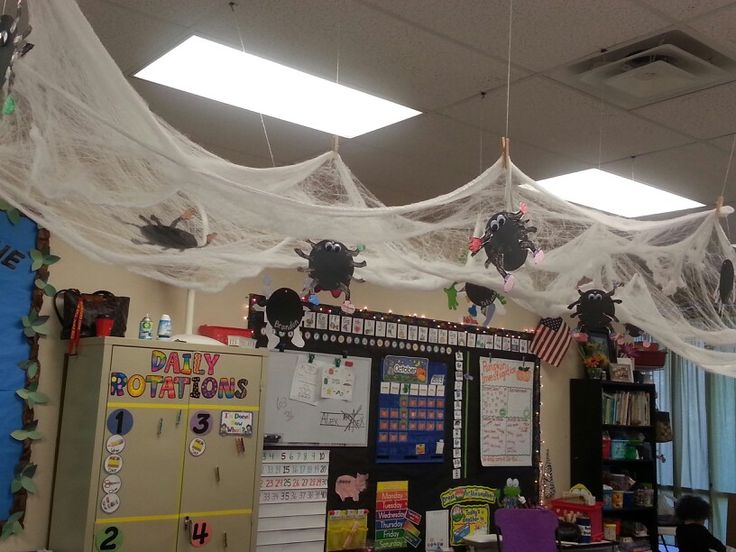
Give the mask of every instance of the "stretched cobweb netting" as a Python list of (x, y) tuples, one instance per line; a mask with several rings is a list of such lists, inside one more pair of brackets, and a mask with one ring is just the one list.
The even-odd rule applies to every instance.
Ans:
[(175, 285), (211, 291), (269, 268), (297, 268), (307, 263), (294, 253), (294, 246), (310, 250), (303, 240), (331, 239), (366, 247), (358, 258), (368, 263), (355, 274), (378, 285), (429, 290), (467, 281), (501, 290), (504, 282), (492, 264), (486, 269), (484, 252), (469, 258), (468, 239), (482, 234), (488, 218), (499, 211), (516, 211), (520, 202), (528, 204), (527, 217), (538, 231), (529, 237), (547, 256), (537, 265), (531, 257), (513, 275), (517, 282), (508, 297), (543, 316), (568, 315), (567, 305), (578, 299), (577, 286), (584, 279), (607, 291), (619, 282), (617, 318), (642, 328), (672, 350), (712, 371), (736, 374), (736, 355), (712, 350), (736, 342), (732, 307), (715, 301), (722, 262), (735, 256), (713, 210), (656, 222), (630, 220), (579, 207), (548, 194), (511, 163), (506, 169), (501, 160), (468, 184), (448, 194), (411, 205), (387, 207), (375, 198), (356, 178), (338, 155), (331, 152), (295, 165), (262, 170), (238, 166), (209, 153), (154, 116), (111, 59), (72, 0), (29, 2), (35, 48), (15, 65), (17, 112), (0, 120), (0, 196), (91, 257)]

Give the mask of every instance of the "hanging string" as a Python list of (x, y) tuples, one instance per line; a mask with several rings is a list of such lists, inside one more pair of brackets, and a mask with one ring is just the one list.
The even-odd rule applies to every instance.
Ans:
[[(720, 195), (717, 201), (717, 215), (720, 215), (720, 209), (724, 202), (725, 193), (732, 163), (734, 155), (734, 151), (736, 148), (736, 134), (734, 134), (731, 147), (729, 158), (727, 165), (723, 184)], [(723, 217), (725, 220), (727, 238), (731, 241), (730, 229), (728, 217)]]
[[(335, 81), (338, 85), (340, 81), (340, 66), (341, 44), (341, 5), (340, 0), (337, 0), (337, 34), (336, 57), (336, 64)], [(333, 137), (333, 150), (336, 154), (339, 150), (339, 137), (336, 133)]]
[[(241, 30), (240, 23), (235, 10), (236, 2), (232, 1), (228, 3), (233, 15), (234, 23), (239, 39), (241, 46), (241, 51), (246, 54), (246, 51), (243, 36)], [(275, 159), (266, 126), (263, 114), (259, 113), (260, 120), (269, 154), (273, 168), (276, 167)]]
[(512, 26), (513, 4), (513, 0), (509, 0), (509, 17), (508, 40), (507, 78), (506, 113), (505, 137), (508, 138), (509, 136), (510, 100), (511, 72), (511, 61), (512, 39)]

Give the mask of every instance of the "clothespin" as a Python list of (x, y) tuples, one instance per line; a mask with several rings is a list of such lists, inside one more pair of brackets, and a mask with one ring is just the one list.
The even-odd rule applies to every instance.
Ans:
[(335, 367), (339, 368), (341, 365), (341, 358), (335, 358), (334, 361)]
[(180, 409), (177, 414), (176, 421), (176, 426), (178, 427), (180, 424), (182, 416), (182, 410)]
[(510, 151), (510, 141), (507, 137), (502, 137), (501, 140), (502, 155), (503, 161), (503, 168), (507, 169), (509, 165)]
[(157, 432), (157, 436), (160, 436), (162, 432), (163, 428), (163, 418), (160, 418), (159, 421)]
[(314, 362), (315, 358), (315, 354), (313, 353), (309, 353), (308, 356), (308, 363), (310, 364)]

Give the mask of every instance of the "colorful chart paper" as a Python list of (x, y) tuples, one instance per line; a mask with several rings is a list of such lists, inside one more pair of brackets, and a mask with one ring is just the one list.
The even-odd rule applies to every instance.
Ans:
[(480, 358), (481, 397), (480, 402), (480, 420), (481, 466), (532, 466), (534, 363), (498, 358)]
[(488, 531), (490, 522), (490, 507), (487, 505), (455, 505), (450, 509), (451, 529), (451, 546), (460, 545), (465, 537), (470, 536), (479, 531), (486, 533)]

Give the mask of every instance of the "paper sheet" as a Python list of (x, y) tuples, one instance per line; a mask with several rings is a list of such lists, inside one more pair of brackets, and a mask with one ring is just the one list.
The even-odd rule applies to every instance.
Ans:
[(305, 358), (298, 361), (292, 381), (290, 393), (290, 399), (301, 402), (313, 405), (317, 405), (320, 398), (320, 391), (319, 382), (322, 371), (323, 364), (315, 362), (311, 363)]
[(325, 399), (341, 399), (348, 402), (352, 401), (354, 382), (354, 374), (352, 366), (348, 366), (346, 361), (339, 366), (329, 365), (324, 365), (322, 369), (322, 376), (321, 397)]
[(426, 511), (426, 552), (434, 552), (449, 547), (449, 536), (448, 532), (449, 520), (449, 510)]

